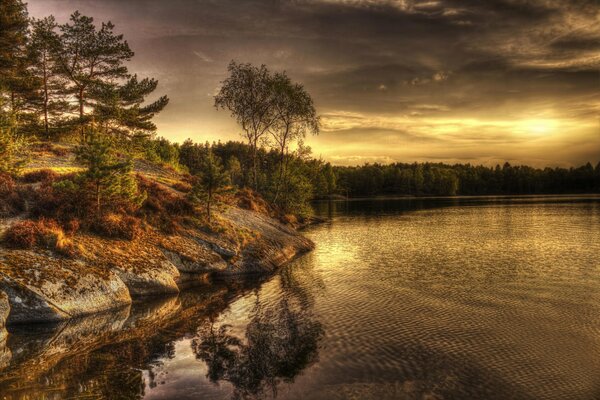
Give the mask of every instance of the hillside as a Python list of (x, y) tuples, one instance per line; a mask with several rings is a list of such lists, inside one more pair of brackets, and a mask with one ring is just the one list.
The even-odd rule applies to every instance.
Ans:
[[(42, 219), (52, 236), (52, 245), (37, 245), (32, 248), (16, 248), (7, 244), (5, 239), (0, 246), (0, 327), (5, 316), (8, 324), (30, 322), (57, 321), (128, 305), (136, 298), (144, 296), (178, 293), (183, 287), (206, 281), (209, 276), (271, 272), (297, 255), (313, 248), (313, 244), (289, 226), (282, 223), (268, 205), (249, 190), (223, 196), (211, 223), (204, 221), (198, 208), (191, 209), (176, 221), (170, 219), (169, 207), (185, 203), (186, 176), (172, 169), (142, 160), (135, 160), (134, 170), (141, 187), (147, 194), (135, 235), (125, 239), (81, 229), (72, 234), (53, 233), (53, 225)], [(17, 193), (43, 192), (45, 177), (51, 176), (54, 182), (61, 176), (80, 170), (72, 153), (72, 147), (65, 145), (37, 146), (15, 189)], [(20, 212), (6, 213), (0, 217), (0, 234), (8, 232), (15, 224), (21, 224), (35, 213), (37, 196), (27, 196)], [(10, 311), (7, 316), (5, 303), (2, 292), (7, 295)], [(41, 175), (40, 182), (33, 182), (28, 177)]]

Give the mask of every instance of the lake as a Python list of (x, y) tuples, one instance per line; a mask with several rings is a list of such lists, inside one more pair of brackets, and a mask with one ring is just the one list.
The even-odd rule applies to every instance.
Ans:
[(0, 399), (116, 398), (121, 399), (217, 399), (244, 398), (317, 399), (600, 399), (600, 196), (537, 196), (428, 199), (390, 199), (325, 202), (316, 204), (316, 212), (327, 220), (304, 231), (317, 244), (316, 249), (291, 263), (273, 277), (219, 282), (187, 290), (178, 296), (136, 304), (127, 309), (55, 325), (24, 326), (17, 328), (0, 354)]

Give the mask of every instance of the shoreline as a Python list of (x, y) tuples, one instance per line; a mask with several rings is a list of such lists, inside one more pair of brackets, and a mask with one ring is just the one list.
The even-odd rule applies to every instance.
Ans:
[(6, 328), (21, 324), (58, 322), (105, 312), (166, 295), (174, 295), (193, 286), (204, 285), (212, 278), (254, 276), (268, 276), (284, 265), (314, 248), (314, 243), (298, 232), (275, 219), (259, 213), (231, 206), (221, 216), (236, 229), (249, 237), (236, 247), (221, 234), (208, 235), (197, 229), (176, 235), (167, 235), (151, 231), (133, 242), (99, 238), (92, 235), (83, 235), (77, 240), (98, 252), (96, 259), (90, 255), (88, 261), (64, 259), (41, 249), (25, 250), (0, 249), (0, 332), (6, 337)]

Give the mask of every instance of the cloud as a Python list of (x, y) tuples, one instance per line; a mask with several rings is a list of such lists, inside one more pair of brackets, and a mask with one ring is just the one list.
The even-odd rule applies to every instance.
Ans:
[[(324, 121), (324, 134), (311, 140), (314, 149), (333, 160), (365, 153), (371, 159), (467, 159), (494, 162), (502, 157), (551, 165), (600, 160), (599, 132), (600, 96), (598, 72), (600, 65), (600, 9), (596, 0), (244, 0), (170, 0), (105, 1), (78, 0), (28, 0), (33, 17), (55, 12), (62, 22), (75, 8), (100, 20), (112, 20), (129, 41), (137, 55), (131, 63), (132, 70), (151, 74), (160, 80), (159, 90), (168, 93), (172, 102), (157, 120), (162, 135), (178, 139), (185, 134), (201, 141), (221, 133), (226, 138), (237, 138), (238, 129), (226, 113), (213, 110), (211, 95), (226, 76), (226, 66), (230, 59), (268, 65), (271, 69), (284, 70), (310, 92)], [(557, 126), (543, 134), (535, 132), (546, 124), (551, 127), (555, 120)], [(547, 121), (535, 128), (533, 121)]]

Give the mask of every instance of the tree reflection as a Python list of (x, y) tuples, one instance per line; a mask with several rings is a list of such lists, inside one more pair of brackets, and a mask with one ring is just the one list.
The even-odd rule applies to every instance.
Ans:
[(207, 377), (214, 382), (222, 380), (230, 382), (234, 387), (234, 398), (240, 399), (260, 397), (269, 392), (275, 397), (277, 393), (277, 386), (282, 382), (290, 383), (304, 369), (316, 361), (318, 357), (318, 346), (323, 333), (322, 325), (314, 319), (309, 309), (286, 298), (273, 305), (262, 305), (258, 298), (243, 339), (233, 335), (229, 325), (216, 326), (215, 321), (208, 321), (198, 329), (198, 334), (191, 344), (198, 358), (206, 362), (208, 369)]

